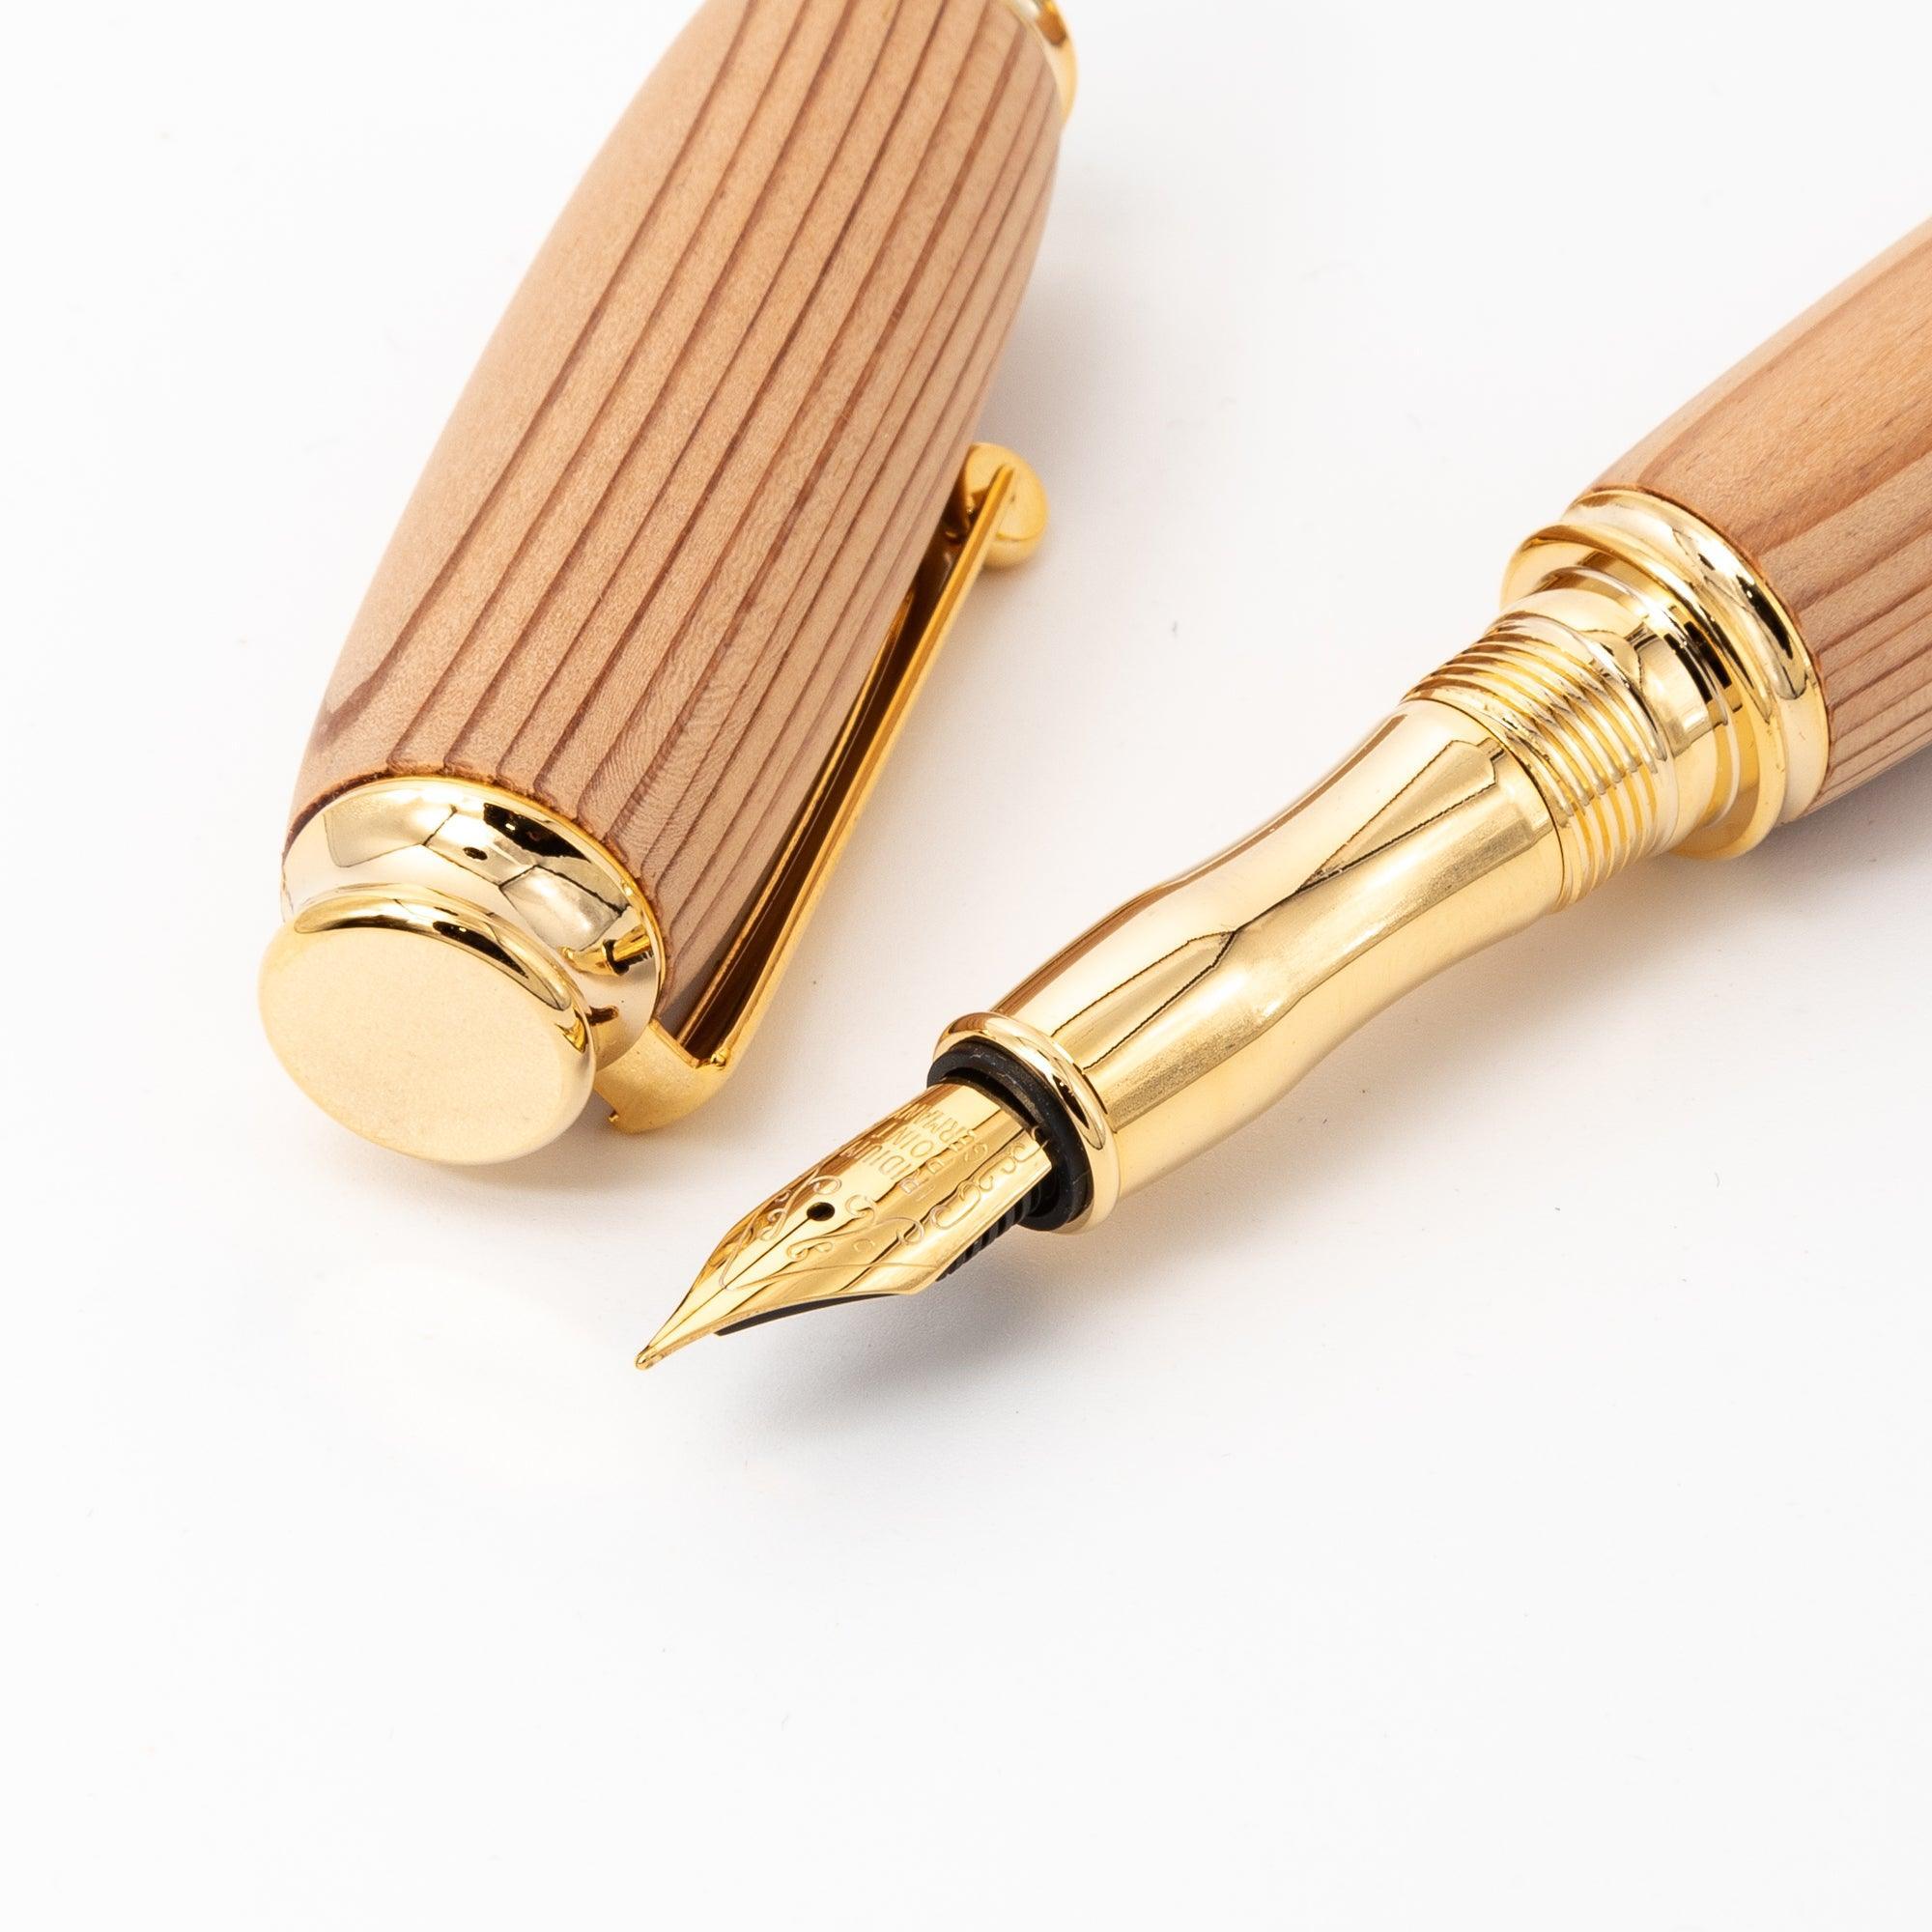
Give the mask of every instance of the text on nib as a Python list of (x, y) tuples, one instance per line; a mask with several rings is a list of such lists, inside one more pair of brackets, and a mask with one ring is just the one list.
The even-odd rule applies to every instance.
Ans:
[(637, 1359), (645, 1370), (696, 1340), (791, 1315), (875, 1298), (916, 1294), (933, 1284), (1011, 1219), (1051, 1174), (1051, 1162), (1031, 1128), (999, 1102), (972, 1086), (937, 1085), (827, 1158), (739, 1223), (717, 1249), (679, 1308)]

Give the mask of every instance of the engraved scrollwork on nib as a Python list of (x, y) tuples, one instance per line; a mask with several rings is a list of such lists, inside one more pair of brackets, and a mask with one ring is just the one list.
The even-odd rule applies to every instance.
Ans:
[(1031, 1129), (986, 1094), (951, 1084), (934, 1089), (869, 1129), (746, 1217), (721, 1245), (675, 1314), (638, 1360), (646, 1368), (693, 1341), (812, 1309), (921, 1292), (1008, 1225), (1050, 1172), (1050, 1162)]

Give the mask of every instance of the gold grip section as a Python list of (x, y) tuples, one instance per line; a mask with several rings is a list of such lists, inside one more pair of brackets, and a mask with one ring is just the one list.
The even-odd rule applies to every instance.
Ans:
[(940, 1049), (973, 1037), (1026, 1061), (1070, 1102), (1093, 1165), (1094, 1204), (1078, 1226), (1099, 1221), (1121, 1198), (1184, 1162), (1273, 1105), (1315, 1063), (1376, 1012), (1455, 960), (1531, 923), (1561, 900), (1563, 865), (1549, 816), (1524, 767), (1492, 731), (1456, 708), (1421, 699), (1404, 705), (1298, 804), (1198, 869), (1136, 899), (1086, 934), (1000, 1003), (996, 1011), (958, 1022)]
[(1272, 1105), (1326, 1052), (1409, 988), (1542, 916), (1574, 902), (1650, 852), (1742, 852), (1812, 804), (1826, 770), (1829, 738), (1817, 678), (1788, 612), (1719, 533), (1662, 499), (1616, 490), (1591, 494), (1521, 548), (1506, 581), (1507, 610), (1478, 643), (1422, 681), (1390, 718), (1296, 805), (1200, 868), (1135, 900), (1083, 936), (987, 1013), (960, 1021), (941, 1044), (976, 1037), (1020, 1059), (1062, 1095), (1093, 1164), (1094, 1221), (1123, 1195), (1179, 1165)]

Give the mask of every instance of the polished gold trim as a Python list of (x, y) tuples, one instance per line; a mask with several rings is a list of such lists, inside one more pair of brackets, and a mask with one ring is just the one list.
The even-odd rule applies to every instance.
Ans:
[(661, 980), (665, 949), (647, 899), (614, 855), (542, 806), (493, 787), (436, 777), (373, 781), (328, 801), (299, 828), (283, 862), (286, 924), (264, 960), (260, 1001), (271, 1042), (296, 1081), (334, 1118), (379, 1143), (430, 1159), (465, 1163), (512, 1158), (554, 1139), (580, 1113), (594, 1081), (648, 1031)]
[(1071, 37), (1055, 0), (1006, 0), (1006, 4), (1038, 34), (1042, 42), (1060, 92), (1064, 119), (1070, 117), (1078, 92), (1078, 66)]
[(1399, 710), (1301, 802), (1206, 866), (1131, 902), (1066, 949), (986, 1014), (957, 1022), (947, 1043), (977, 1037), (1018, 1057), (1057, 1087), (1095, 1163), (1094, 1222), (1116, 1202), (1267, 1109), (1338, 1041), (1426, 978), (1586, 894), (1651, 852), (1742, 852), (1815, 800), (1829, 755), (1829, 730), (1815, 671), (1795, 625), (1754, 571), (1713, 529), (1663, 500), (1621, 491), (1592, 494), (1523, 547), (1508, 577), (1508, 608), (1477, 644), (1419, 683)]
[[(1829, 721), (1820, 680), (1795, 619), (1759, 570), (1714, 528), (1674, 501), (1621, 488), (1586, 494), (1560, 523), (1536, 534), (1520, 549), (1504, 580), (1505, 604), (1548, 616), (1635, 664), (1648, 649), (1660, 665), (1673, 658), (1695, 684), (1710, 713), (1709, 728), (1693, 732), (1726, 761), (1712, 777), (1715, 795), (1693, 799), (1699, 822), (1664, 843), (1695, 856), (1737, 856), (1809, 809), (1821, 791), (1829, 759)], [(1591, 598), (1607, 586), (1613, 599), (1643, 601), (1649, 612), (1599, 625), (1589, 609)], [(1679, 741), (1670, 755), (1681, 762), (1690, 747)], [(1660, 709), (1666, 724), (1674, 714), (1667, 700)]]
[(1118, 1201), (1122, 1187), (1120, 1152), (1106, 1105), (1074, 1056), (1048, 1032), (1006, 1013), (988, 1012), (965, 1016), (944, 1032), (934, 1049), (935, 1064), (967, 1039), (980, 1039), (1003, 1050), (1039, 1078), (1058, 1098), (1091, 1163), (1092, 1200), (1084, 1213), (1063, 1226), (1069, 1233), (1106, 1218)]

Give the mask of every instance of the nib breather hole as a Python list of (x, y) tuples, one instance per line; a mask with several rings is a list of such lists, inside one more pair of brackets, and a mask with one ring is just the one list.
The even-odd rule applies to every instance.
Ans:
[(818, 1222), (825, 1222), (835, 1217), (837, 1210), (833, 1204), (823, 1201), (813, 1203), (807, 1210), (807, 1218)]

